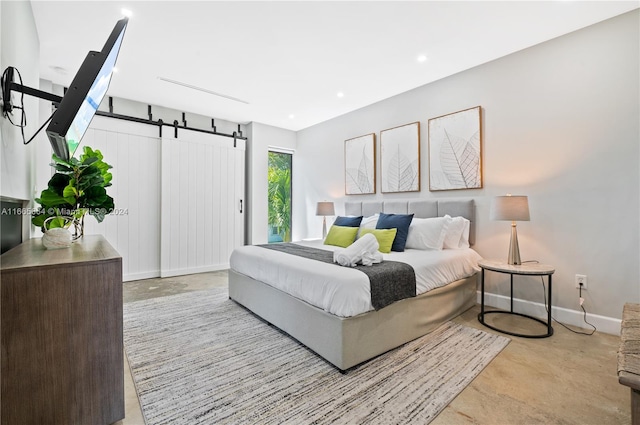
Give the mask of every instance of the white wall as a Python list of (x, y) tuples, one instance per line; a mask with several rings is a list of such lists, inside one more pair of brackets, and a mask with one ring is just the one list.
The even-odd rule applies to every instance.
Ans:
[[(45, 127), (35, 139), (31, 143), (34, 147), (32, 167), (34, 172), (33, 191), (34, 197), (39, 197), (42, 190), (46, 188), (49, 180), (53, 174), (53, 169), (50, 165), (53, 151), (50, 143), (46, 135)], [(52, 102), (40, 99), (39, 106), (40, 126), (53, 114)], [(37, 88), (45, 92), (53, 93), (51, 81), (40, 80)], [(39, 229), (33, 229), (32, 235), (42, 236)]]
[[(296, 149), (296, 132), (254, 122), (247, 126), (248, 141), (247, 146), (247, 162), (246, 185), (247, 195), (246, 244), (258, 244), (267, 243), (268, 239), (268, 185), (267, 181), (268, 165), (268, 154), (269, 148), (280, 148), (293, 151)], [(296, 181), (295, 169), (297, 160), (297, 154), (293, 153), (293, 174), (292, 179), (293, 191), (295, 191)], [(303, 202), (304, 198), (293, 195), (292, 202), (294, 210), (299, 202)], [(295, 229), (297, 218), (294, 211), (292, 220)], [(293, 240), (297, 239), (297, 235), (293, 233)]]
[[(40, 46), (30, 3), (22, 2), (0, 2), (0, 72), (4, 72), (7, 67), (12, 66), (18, 69), (22, 77), (23, 85), (37, 88), (39, 81), (39, 52)], [(19, 128), (12, 126), (6, 118), (0, 116), (0, 196), (21, 200), (28, 200), (32, 199), (34, 180), (32, 162), (36, 141), (24, 147)], [(40, 125), (38, 99), (30, 96), (24, 96), (24, 105), (27, 116), (27, 125), (24, 130), (27, 140), (33, 135)], [(20, 92), (14, 92), (12, 96), (14, 106), (20, 106)], [(16, 123), (20, 123), (20, 109), (14, 109), (12, 120)], [(29, 228), (28, 218), (23, 222), (24, 237), (28, 237)], [(16, 73), (14, 81), (20, 83), (19, 78)]]
[[(576, 273), (589, 275), (585, 306), (592, 315), (620, 318), (624, 302), (640, 302), (640, 205), (639, 14), (637, 10), (427, 85), (298, 132), (296, 160), (294, 164), (294, 235), (298, 238), (321, 236), (321, 220), (315, 216), (315, 202), (325, 199), (336, 201), (336, 214), (344, 213), (344, 200), (427, 198), (433, 199), (471, 197), (477, 200), (477, 251), (485, 258), (507, 259), (510, 223), (489, 221), (489, 205), (492, 197), (510, 192), (529, 196), (531, 221), (517, 224), (522, 260), (535, 259), (555, 266), (553, 305), (574, 312), (580, 308), (573, 278)], [(344, 196), (343, 145), (347, 139), (416, 121), (421, 121), (421, 193)], [(428, 192), (428, 119), (479, 105), (483, 111), (483, 147), (484, 188), (476, 190)], [(516, 297), (533, 303), (543, 303), (540, 279), (524, 279), (515, 289)], [(488, 274), (488, 291), (500, 295), (509, 295), (504, 275)], [(543, 307), (539, 304), (537, 314), (544, 315)], [(562, 315), (564, 310), (557, 309), (553, 314)]]

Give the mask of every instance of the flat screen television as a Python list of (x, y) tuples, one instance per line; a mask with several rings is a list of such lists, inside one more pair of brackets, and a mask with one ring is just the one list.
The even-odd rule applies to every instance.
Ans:
[(23, 213), (25, 202), (16, 200), (0, 198), (0, 206), (1, 210), (0, 219), (0, 254), (1, 254), (18, 245), (22, 242), (22, 233)]
[(47, 128), (46, 132), (55, 153), (58, 157), (67, 160), (73, 156), (108, 89), (129, 18), (123, 18), (117, 22), (101, 52), (90, 51), (76, 74), (70, 86), (64, 95)]

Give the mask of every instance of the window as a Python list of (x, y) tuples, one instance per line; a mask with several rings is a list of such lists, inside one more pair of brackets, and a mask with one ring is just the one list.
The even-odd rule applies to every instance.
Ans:
[(268, 157), (268, 243), (291, 242), (291, 186), (292, 154), (274, 151), (269, 151)]

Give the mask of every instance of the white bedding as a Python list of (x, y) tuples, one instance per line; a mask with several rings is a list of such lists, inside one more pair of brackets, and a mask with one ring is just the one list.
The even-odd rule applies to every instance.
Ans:
[[(257, 280), (268, 284), (337, 316), (350, 317), (372, 310), (369, 281), (367, 275), (355, 269), (322, 262), (256, 246), (244, 246), (235, 249), (230, 258), (231, 269)], [(403, 252), (393, 252), (389, 254), (383, 254), (384, 260), (401, 261), (411, 265), (415, 269), (417, 294), (421, 294), (449, 283), (472, 275), (481, 269), (476, 264), (481, 257), (471, 248), (464, 249), (428, 250), (407, 249)], [(321, 240), (296, 242), (297, 244), (333, 251), (338, 247), (323, 245)]]

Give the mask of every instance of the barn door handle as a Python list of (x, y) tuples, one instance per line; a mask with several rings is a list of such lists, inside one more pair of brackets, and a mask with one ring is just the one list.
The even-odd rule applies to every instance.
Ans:
[(243, 213), (243, 201), (241, 198), (240, 203), (240, 213)]

